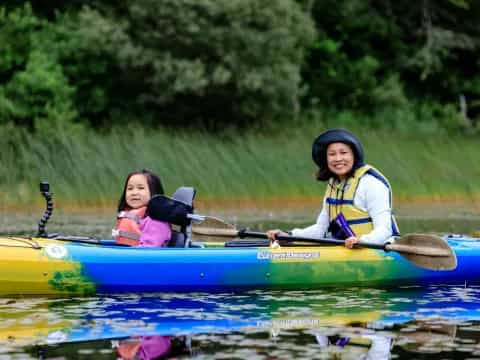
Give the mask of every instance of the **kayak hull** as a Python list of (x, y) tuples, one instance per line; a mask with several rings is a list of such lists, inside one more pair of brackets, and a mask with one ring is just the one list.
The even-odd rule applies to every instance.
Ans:
[(253, 289), (309, 289), (333, 286), (393, 286), (409, 284), (422, 285), (437, 283), (471, 284), (480, 282), (480, 268), (477, 264), (480, 259), (480, 240), (463, 237), (446, 239), (457, 256), (458, 266), (455, 270), (441, 271), (428, 270), (416, 266), (396, 252), (368, 249), (349, 250), (339, 246), (283, 247), (277, 249), (263, 248), (226, 248), (222, 247), (202, 248), (132, 248), (89, 244), (38, 238), (28, 240), (16, 238), (0, 238), (0, 289), (0, 295), (40, 295), (136, 293), (159, 292), (196, 292), (239, 291)]

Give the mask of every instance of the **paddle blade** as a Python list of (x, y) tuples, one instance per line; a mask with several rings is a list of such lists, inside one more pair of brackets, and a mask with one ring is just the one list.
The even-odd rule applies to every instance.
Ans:
[(207, 216), (201, 223), (192, 225), (192, 233), (199, 235), (214, 236), (231, 237), (235, 237), (238, 235), (238, 231), (234, 225), (227, 223), (220, 219), (213, 217)]
[(454, 270), (457, 266), (457, 259), (454, 252), (446, 241), (438, 236), (433, 234), (407, 234), (394, 242), (393, 244), (386, 245), (386, 250), (391, 250), (399, 252), (404, 257), (416, 265), (420, 267), (432, 270)]

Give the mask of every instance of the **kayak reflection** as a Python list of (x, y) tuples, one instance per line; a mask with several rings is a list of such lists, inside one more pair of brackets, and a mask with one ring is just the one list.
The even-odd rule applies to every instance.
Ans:
[[(269, 353), (283, 353), (277, 358), (317, 358), (322, 356), (340, 358), (372, 358), (374, 353), (379, 360), (393, 351), (407, 354), (451, 352), (466, 338), (473, 348), (480, 345), (478, 331), (480, 319), (480, 288), (438, 286), (425, 288), (390, 289), (360, 288), (287, 292), (261, 291), (238, 294), (231, 293), (217, 294), (204, 293), (139, 295), (62, 299), (40, 298), (13, 298), (0, 300), (0, 345), (5, 353), (29, 352), (26, 347), (44, 346), (44, 355), (62, 357), (67, 348), (88, 352), (97, 347), (118, 357), (136, 359), (201, 354), (209, 357), (217, 353), (226, 358), (245, 358), (244, 351), (267, 357)], [(237, 356), (227, 356), (232, 352), (238, 352)]]

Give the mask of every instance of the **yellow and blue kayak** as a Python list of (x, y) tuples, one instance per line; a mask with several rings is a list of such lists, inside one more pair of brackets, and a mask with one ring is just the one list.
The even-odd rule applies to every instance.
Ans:
[(79, 295), (123, 293), (218, 291), (239, 291), (251, 289), (310, 289), (331, 286), (396, 286), (402, 284), (422, 285), (436, 283), (452, 283), (463, 284), (478, 283), (480, 279), (480, 240), (467, 237), (445, 237), (456, 255), (458, 264), (454, 270), (435, 271), (418, 267), (395, 252), (371, 249), (348, 250), (341, 246), (302, 246), (273, 248), (263, 247), (243, 247), (233, 248), (214, 246), (187, 248), (141, 248), (115, 246), (110, 240), (96, 243), (78, 242), (42, 238), (0, 237), (0, 295), (58, 295), (75, 294)]

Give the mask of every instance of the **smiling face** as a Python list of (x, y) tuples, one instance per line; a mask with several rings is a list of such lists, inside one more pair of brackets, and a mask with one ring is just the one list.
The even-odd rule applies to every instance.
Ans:
[(134, 174), (129, 178), (126, 189), (125, 195), (125, 199), (128, 206), (133, 209), (139, 208), (143, 206), (146, 206), (151, 197), (150, 191), (147, 180), (146, 176), (142, 174)]
[(327, 155), (327, 165), (329, 170), (336, 175), (342, 180), (346, 178), (351, 171), (353, 167), (354, 161), (354, 155), (352, 150), (350, 146), (344, 143), (339, 142), (335, 142), (328, 145), (326, 153)]

